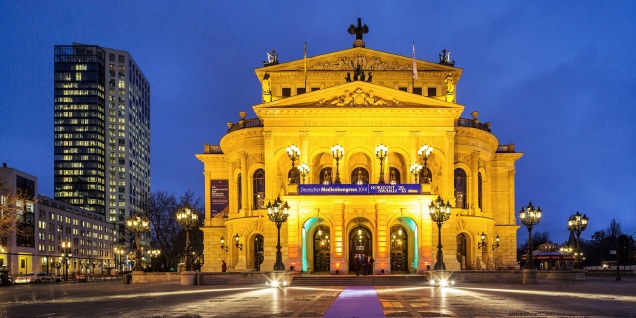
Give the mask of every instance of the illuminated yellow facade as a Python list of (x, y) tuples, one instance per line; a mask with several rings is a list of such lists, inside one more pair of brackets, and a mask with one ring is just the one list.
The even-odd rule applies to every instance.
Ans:
[[(228, 131), (218, 145), (206, 145), (203, 153), (195, 155), (204, 163), (205, 188), (204, 263), (202, 271), (220, 271), (224, 260), (229, 271), (272, 270), (276, 260), (277, 228), (268, 218), (266, 205), (278, 197), (289, 204), (289, 217), (280, 230), (283, 260), (287, 271), (351, 273), (354, 255), (363, 254), (375, 258), (375, 273), (419, 273), (435, 266), (438, 241), (438, 225), (431, 220), (429, 206), (438, 196), (452, 205), (451, 217), (440, 227), (443, 258), (447, 270), (516, 267), (516, 238), (514, 177), (516, 160), (523, 154), (514, 152), (514, 145), (501, 145), (490, 130), (490, 123), (481, 123), (474, 111), (471, 118), (461, 118), (465, 106), (456, 103), (457, 85), (463, 71), (440, 55), (440, 62), (430, 62), (359, 47), (284, 63), (272, 59), (254, 71), (263, 88), (263, 101), (252, 107), (258, 118), (246, 120), (243, 112), (238, 123), (228, 123)], [(304, 177), (294, 170), (286, 147), (296, 145), (301, 153), (293, 165), (306, 164), (310, 170)], [(344, 193), (335, 180), (338, 176), (342, 186), (357, 184), (381, 190), (362, 194)], [(420, 174), (410, 172), (414, 163), (425, 164), (417, 152), (424, 144), (434, 148)], [(331, 152), (334, 145), (342, 146), (345, 154), (337, 162)], [(381, 160), (376, 154), (378, 144), (389, 148), (385, 159)], [(409, 185), (407, 193), (395, 193), (401, 185)], [(227, 200), (227, 208), (215, 210), (222, 203)]]

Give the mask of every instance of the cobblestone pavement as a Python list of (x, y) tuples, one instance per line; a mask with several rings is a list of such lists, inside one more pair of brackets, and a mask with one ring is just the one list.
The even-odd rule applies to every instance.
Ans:
[[(220, 285), (182, 286), (177, 282), (124, 285), (119, 281), (113, 282), (78, 284), (47, 284), (0, 287), (0, 317), (186, 317), (190, 318), (207, 317), (322, 317), (337, 299), (344, 287), (339, 286), (312, 288), (308, 287), (268, 288), (258, 285)], [(621, 281), (615, 281), (613, 277), (594, 277), (582, 282), (544, 281), (532, 285), (510, 284), (460, 284), (450, 288), (423, 286), (401, 287), (375, 287), (379, 299), (386, 317), (636, 317), (636, 277), (623, 277)], [(359, 317), (355, 310), (342, 317)]]

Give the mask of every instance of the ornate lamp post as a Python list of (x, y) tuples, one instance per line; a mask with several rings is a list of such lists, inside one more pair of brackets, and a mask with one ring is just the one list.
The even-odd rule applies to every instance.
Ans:
[(65, 267), (65, 281), (68, 281), (68, 274), (69, 260), (72, 256), (71, 243), (70, 241), (66, 241), (61, 243), (61, 249), (60, 247), (61, 253), (62, 251), (61, 256), (64, 261)]
[(284, 271), (285, 267), (282, 261), (282, 256), (280, 240), (280, 231), (281, 225), (287, 221), (289, 207), (286, 201), (284, 204), (278, 196), (273, 204), (269, 201), (267, 205), (268, 215), (269, 219), (276, 224), (277, 228), (277, 243), (276, 262), (274, 266), (274, 271)]
[(410, 172), (414, 177), (415, 182), (417, 185), (418, 181), (418, 177), (422, 167), (419, 163), (413, 163), (410, 168)]
[(300, 154), (300, 150), (299, 149), (296, 145), (292, 144), (292, 145), (287, 147), (286, 150), (288, 156), (292, 162), (291, 177), (290, 184), (294, 184), (298, 182), (296, 180), (295, 167), (295, 161), (299, 159)]
[(423, 169), (424, 173), (423, 180), (420, 181), (423, 183), (430, 183), (430, 180), (428, 174), (427, 165), (427, 161), (431, 154), (433, 150), (433, 147), (429, 146), (426, 144), (419, 149), (418, 154), (423, 161), (424, 162)]
[(333, 157), (336, 161), (336, 178), (334, 182), (336, 184), (340, 184), (341, 182), (339, 174), (339, 160), (343, 158), (344, 152), (344, 148), (338, 144), (337, 144), (331, 147), (331, 149)]
[(141, 249), (141, 244), (140, 240), (141, 234), (150, 231), (148, 219), (142, 215), (135, 215), (127, 217), (126, 221), (126, 225), (127, 229), (135, 234), (136, 247), (135, 258), (135, 263), (133, 271), (143, 271)]
[(310, 170), (309, 166), (305, 163), (301, 163), (298, 167), (298, 169), (301, 175), (303, 185), (305, 182), (305, 178), (308, 174)]
[(443, 256), (441, 240), (441, 227), (443, 223), (449, 219), (451, 211), (451, 206), (448, 200), (445, 205), (442, 198), (438, 196), (438, 200), (431, 201), (431, 203), (429, 207), (431, 220), (437, 224), (438, 230), (438, 243), (437, 248), (438, 248), (436, 260), (434, 267), (435, 270), (446, 270), (445, 265), (443, 261)]
[(190, 250), (189, 233), (190, 229), (196, 226), (198, 222), (198, 214), (192, 209), (187, 206), (179, 209), (176, 214), (177, 222), (179, 225), (183, 227), (186, 232), (185, 252), (186, 254), (186, 271), (191, 271), (192, 267), (191, 254)]
[(380, 174), (378, 183), (380, 184), (384, 184), (385, 183), (384, 178), (384, 173), (383, 166), (384, 160), (385, 160), (388, 153), (388, 147), (387, 147), (382, 144), (376, 146), (375, 151), (376, 156), (380, 161)]
[(539, 223), (542, 216), (542, 211), (539, 206), (536, 210), (530, 201), (527, 207), (522, 207), (519, 214), (522, 224), (526, 226), (529, 234), (527, 250), (527, 260), (525, 268), (528, 269), (533, 269), (534, 267), (532, 256), (532, 238), (531, 234), (533, 226)]
[(581, 257), (580, 259), (581, 254), (579, 249), (580, 241), (580, 233), (586, 229), (588, 223), (588, 219), (585, 214), (582, 215), (577, 211), (575, 215), (571, 216), (568, 221), (568, 227), (567, 227), (569, 231), (574, 231), (576, 235), (577, 239), (576, 252), (575, 251), (576, 260), (576, 264), (575, 268), (581, 268)]

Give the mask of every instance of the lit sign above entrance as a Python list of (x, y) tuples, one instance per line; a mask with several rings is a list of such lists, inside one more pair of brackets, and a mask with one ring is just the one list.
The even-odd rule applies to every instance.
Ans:
[(421, 194), (421, 186), (418, 184), (398, 184), (394, 185), (388, 184), (364, 184), (360, 185), (354, 184), (331, 184), (327, 185), (313, 184), (302, 184), (298, 186), (298, 194), (334, 195), (345, 194)]

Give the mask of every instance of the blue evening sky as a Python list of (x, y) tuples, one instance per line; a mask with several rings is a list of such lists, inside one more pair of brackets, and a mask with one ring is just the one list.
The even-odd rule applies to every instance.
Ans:
[[(590, 227), (582, 236), (588, 239), (595, 230), (606, 229), (614, 217), (628, 235), (636, 230), (635, 170), (632, 166), (636, 150), (636, 66), (636, 1), (311, 1), (131, 1), (4, 1), (0, 1), (0, 136), (0, 162), (39, 177), (39, 192), (53, 197), (53, 45), (77, 42), (130, 51), (151, 84), (152, 188), (180, 194), (189, 189), (203, 196), (202, 165), (193, 154), (202, 152), (204, 143), (217, 144), (227, 129), (226, 122), (239, 120), (239, 111), (248, 111), (248, 118), (255, 117), (251, 106), (260, 103), (261, 87), (252, 69), (261, 67), (268, 51), (275, 48), (281, 62), (302, 59), (305, 40), (309, 57), (350, 48), (354, 38), (346, 30), (359, 16), (371, 31), (364, 37), (367, 48), (408, 56), (414, 40), (418, 59), (436, 62), (442, 49), (449, 50), (456, 66), (465, 70), (457, 86), (458, 102), (466, 106), (463, 118), (470, 118), (470, 112), (478, 110), (481, 122), (492, 121), (492, 130), (502, 144), (514, 143), (517, 151), (525, 154), (517, 163), (516, 184), (516, 211), (530, 201), (544, 209), (544, 218), (534, 231), (548, 231), (552, 240), (560, 243), (567, 239), (566, 219), (577, 211), (589, 215)], [(517, 232), (520, 242), (526, 239), (528, 231), (524, 227)]]

